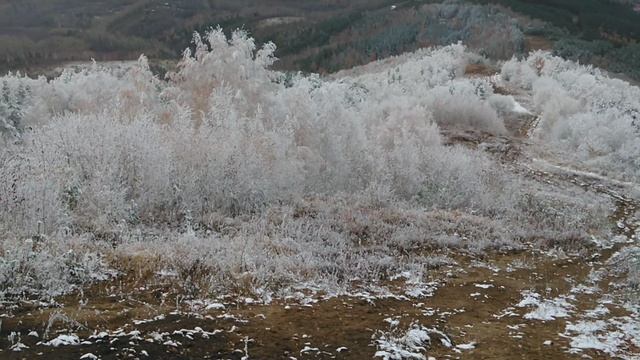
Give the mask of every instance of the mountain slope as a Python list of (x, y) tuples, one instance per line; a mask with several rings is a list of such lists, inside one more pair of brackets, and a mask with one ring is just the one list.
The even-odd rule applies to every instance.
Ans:
[(161, 80), (153, 75), (145, 58), (117, 67), (94, 64), (48, 81), (13, 75), (2, 77), (0, 171), (0, 293), (5, 314), (0, 331), (0, 345), (14, 356), (30, 357), (40, 353), (57, 358), (101, 357), (208, 358), (423, 358), (427, 357), (510, 358), (515, 352), (522, 358), (632, 358), (638, 356), (638, 229), (640, 225), (638, 87), (542, 51), (498, 67), (459, 44), (426, 49), (391, 57), (325, 77), (276, 71), (273, 44), (260, 47), (242, 31), (228, 37), (219, 30), (194, 37), (195, 49), (186, 50), (176, 72)]
[(493, 58), (507, 58), (540, 48), (553, 49), (560, 56), (584, 63), (590, 63), (634, 79), (640, 79), (637, 43), (640, 25), (640, 14), (632, 11), (630, 3), (623, 5), (604, 0), (570, 1), (549, 0), (544, 2), (519, 0), (474, 1), (470, 3), (493, 6), (472, 6), (462, 1), (448, 1), (441, 5), (433, 1), (323, 1), (317, 2), (272, 0), (268, 2), (251, 0), (239, 1), (185, 0), (166, 2), (155, 0), (124, 0), (96, 1), (53, 0), (37, 7), (34, 1), (12, 1), (0, 4), (0, 47), (3, 53), (0, 70), (30, 69), (34, 73), (42, 72), (40, 65), (58, 64), (70, 61), (133, 59), (143, 52), (153, 59), (176, 60), (181, 54), (176, 51), (190, 41), (194, 31), (205, 31), (210, 27), (219, 25), (228, 31), (238, 28), (247, 29), (259, 42), (274, 41), (279, 49), (276, 55), (282, 60), (276, 65), (281, 69), (317, 72), (331, 72), (422, 47), (462, 41), (475, 50)]

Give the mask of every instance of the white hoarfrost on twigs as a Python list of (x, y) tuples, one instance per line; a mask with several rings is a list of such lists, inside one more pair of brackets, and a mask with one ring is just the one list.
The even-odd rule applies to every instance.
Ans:
[(640, 179), (640, 88), (621, 80), (609, 78), (598, 69), (589, 66), (585, 66), (553, 56), (546, 52), (537, 51), (522, 61), (514, 60), (505, 63), (502, 69), (501, 77), (509, 85), (532, 92), (535, 111), (541, 115), (541, 122), (534, 134), (557, 149), (562, 151), (567, 160), (579, 161), (588, 169), (624, 180), (630, 180), (637, 183)]
[(397, 318), (388, 318), (384, 320), (389, 324), (389, 329), (384, 331), (380, 330), (377, 331), (371, 336), (377, 349), (374, 358), (381, 358), (384, 360), (401, 360), (405, 359), (426, 360), (431, 360), (432, 358), (427, 356), (428, 349), (432, 342), (438, 340), (441, 345), (458, 353), (464, 350), (471, 350), (475, 349), (475, 343), (461, 344), (454, 347), (450, 338), (443, 332), (435, 328), (427, 328), (416, 322), (411, 323), (407, 330), (399, 327), (401, 321)]
[[(553, 191), (538, 192), (477, 149), (442, 145), (440, 128), (479, 130), (499, 135), (506, 131), (501, 115), (511, 99), (499, 97), (487, 80), (463, 78), (469, 54), (461, 44), (423, 50), (375, 63), (332, 78), (272, 71), (275, 46), (269, 43), (260, 48), (241, 30), (227, 38), (220, 29), (194, 37), (195, 51), (186, 50), (177, 70), (163, 79), (155, 78), (143, 56), (135, 66), (113, 69), (94, 64), (81, 70), (67, 70), (53, 80), (12, 75), (0, 78), (0, 269), (0, 295), (54, 296), (108, 276), (107, 268), (136, 264), (122, 259), (146, 259), (143, 266), (172, 273), (186, 291), (243, 289), (266, 294), (306, 281), (329, 286), (343, 286), (353, 279), (378, 280), (428, 262), (420, 256), (399, 255), (419, 246), (462, 246), (476, 251), (491, 247), (517, 247), (519, 239), (550, 234), (559, 239), (586, 236), (603, 216), (597, 202), (575, 197), (556, 197)], [(635, 146), (624, 133), (625, 148)], [(509, 66), (526, 69), (525, 65), (513, 63)]]
[(426, 347), (430, 344), (431, 340), (428, 329), (418, 324), (413, 323), (406, 332), (403, 333), (396, 329), (397, 325), (391, 324), (392, 331), (386, 332), (378, 332), (372, 336), (376, 337), (375, 343), (377, 350), (374, 356), (376, 358), (381, 358), (384, 360), (401, 360), (406, 359), (425, 360)]

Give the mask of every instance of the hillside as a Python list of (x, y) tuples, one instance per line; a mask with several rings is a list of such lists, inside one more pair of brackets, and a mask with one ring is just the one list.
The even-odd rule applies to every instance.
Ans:
[(1, 78), (0, 217), (0, 291), (3, 314), (0, 344), (10, 359), (43, 355), (60, 359), (144, 357), (159, 358), (341, 358), (424, 359), (428, 357), (493, 358), (635, 358), (639, 353), (638, 274), (638, 227), (640, 223), (640, 131), (638, 124), (640, 88), (543, 51), (497, 65), (459, 44), (410, 52), (324, 77), (273, 71), (275, 48), (271, 43), (260, 47), (242, 31), (228, 37), (220, 30), (194, 36), (194, 49), (186, 50), (176, 71), (161, 80), (153, 75), (146, 58), (118, 67), (95, 64), (82, 70), (68, 70), (50, 81), (12, 75)]
[(435, 1), (347, 1), (327, 0), (310, 2), (273, 0), (269, 1), (246, 0), (242, 1), (187, 0), (166, 2), (155, 0), (52, 0), (42, 4), (38, 0), (10, 1), (0, 4), (0, 48), (3, 58), (0, 62), (0, 71), (23, 69), (36, 74), (51, 66), (71, 61), (135, 59), (141, 53), (145, 53), (154, 64), (179, 58), (179, 49), (189, 42), (194, 31), (205, 31), (210, 27), (219, 25), (226, 29), (245, 28), (261, 43), (272, 40), (278, 47), (278, 69), (330, 72), (427, 46), (448, 44), (459, 40), (489, 57), (506, 59), (514, 55), (524, 55), (528, 50), (553, 48), (557, 55), (585, 63), (591, 63), (635, 79), (640, 79), (640, 50), (637, 43), (640, 32), (640, 13), (632, 11), (633, 4), (597, 0), (579, 1), (555, 0), (537, 1), (515, 0), (476, 0), (471, 2), (482, 6), (469, 6), (460, 1), (449, 1), (442, 5)]
[(191, 0), (170, 1), (146, 0), (54, 0), (43, 2), (36, 0), (14, 1), (0, 3), (0, 49), (4, 59), (0, 66), (4, 70), (43, 64), (77, 60), (86, 61), (92, 57), (101, 60), (134, 59), (142, 52), (152, 57), (177, 59), (181, 53), (175, 51), (191, 39), (193, 32), (220, 24), (227, 28), (247, 26), (255, 27), (278, 18), (295, 18), (304, 19), (304, 23), (313, 23), (334, 17), (380, 6), (385, 1), (347, 1), (325, 0), (309, 2), (275, 0), (267, 1), (246, 0), (241, 1)]
[[(0, 28), (13, 46), (67, 44), (65, 49), (51, 45), (49, 54), (29, 50), (21, 61), (34, 72), (0, 74), (0, 359), (345, 359), (416, 360), (461, 359), (636, 359), (640, 358), (640, 88), (635, 81), (635, 35), (631, 2), (569, 1), (523, 1), (470, 2), (273, 1), (53, 1), (0, 3)], [(606, 7), (620, 19), (592, 16)], [(82, 61), (83, 56), (97, 56), (109, 61)], [(10, 70), (25, 69), (13, 61)]]

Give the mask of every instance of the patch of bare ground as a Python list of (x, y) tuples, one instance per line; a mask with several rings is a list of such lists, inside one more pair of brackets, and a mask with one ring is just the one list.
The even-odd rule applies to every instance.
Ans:
[(525, 39), (525, 45), (528, 52), (532, 51), (541, 50), (553, 50), (553, 42), (547, 38), (540, 36), (528, 35)]
[(465, 68), (464, 72), (465, 76), (472, 77), (484, 77), (494, 75), (499, 71), (496, 68), (487, 64), (478, 63), (476, 64), (468, 64)]
[[(413, 322), (442, 331), (450, 337), (454, 347), (447, 347), (434, 340), (426, 353), (436, 358), (501, 359), (567, 359), (581, 356), (567, 353), (568, 340), (559, 335), (564, 331), (566, 320), (532, 321), (522, 318), (529, 309), (513, 307), (522, 299), (523, 291), (532, 291), (550, 298), (570, 293), (572, 287), (585, 281), (591, 270), (615, 249), (598, 256), (595, 248), (591, 257), (569, 256), (556, 259), (532, 247), (528, 250), (512, 253), (494, 253), (482, 255), (448, 253), (459, 264), (431, 270), (427, 280), (438, 283), (438, 289), (430, 296), (421, 298), (354, 295), (324, 298), (322, 294), (309, 294), (306, 302), (290, 299), (266, 304), (248, 302), (240, 297), (222, 299), (214, 306), (197, 306), (180, 298), (171, 288), (161, 286), (133, 289), (116, 282), (97, 285), (83, 293), (59, 299), (59, 307), (45, 308), (22, 306), (5, 314), (0, 335), (1, 357), (9, 359), (53, 358), (60, 359), (79, 359), (83, 354), (91, 353), (103, 359), (144, 358), (161, 359), (192, 359), (221, 358), (240, 359), (247, 356), (258, 359), (272, 358), (325, 359), (334, 358), (355, 359), (372, 358), (376, 350), (372, 338), (375, 330), (387, 328), (386, 318), (397, 318), (404, 327)], [(37, 344), (71, 332), (86, 344), (47, 346)], [(580, 294), (572, 302), (574, 312), (593, 308), (597, 302), (597, 294)], [(20, 332), (22, 343), (29, 347), (19, 352), (9, 351), (8, 335), (12, 332)], [(456, 350), (455, 345), (476, 343), (474, 350)], [(402, 289), (402, 281), (384, 284), (391, 288)], [(624, 310), (611, 305), (611, 313), (626, 314)], [(585, 351), (594, 358), (603, 358), (603, 353)], [(26, 335), (35, 330), (40, 337)]]

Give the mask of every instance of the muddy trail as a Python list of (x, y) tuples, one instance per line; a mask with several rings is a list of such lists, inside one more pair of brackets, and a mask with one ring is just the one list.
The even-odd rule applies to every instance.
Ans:
[[(610, 197), (617, 207), (610, 217), (613, 240), (596, 240), (573, 251), (527, 244), (520, 250), (479, 254), (444, 249), (438, 253), (452, 260), (451, 264), (432, 269), (425, 278), (415, 279), (409, 274), (401, 274), (394, 281), (360, 287), (356, 283), (348, 293), (330, 294), (311, 288), (302, 288), (292, 296), (265, 303), (254, 299), (235, 296), (204, 300), (183, 298), (164, 284), (140, 287), (117, 280), (98, 284), (84, 291), (58, 299), (54, 305), (26, 302), (2, 309), (0, 328), (0, 359), (356, 359), (385, 358), (382, 352), (388, 344), (396, 346), (404, 358), (427, 359), (572, 359), (640, 358), (640, 311), (628, 305), (618, 284), (624, 275), (615, 271), (610, 262), (624, 249), (635, 246), (640, 222), (636, 217), (640, 204), (626, 194), (624, 184), (534, 158), (526, 153), (538, 120), (534, 114), (515, 117), (507, 124), (513, 136), (488, 138), (473, 134), (446, 134), (451, 141), (486, 147), (487, 151), (497, 154), (507, 167), (541, 184), (576, 188)], [(420, 345), (409, 344), (407, 333), (418, 324), (426, 336)], [(526, 97), (520, 93), (516, 98), (526, 107)]]

